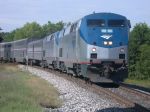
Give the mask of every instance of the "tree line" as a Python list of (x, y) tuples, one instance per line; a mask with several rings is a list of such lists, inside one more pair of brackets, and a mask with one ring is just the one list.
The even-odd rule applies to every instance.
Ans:
[(62, 29), (64, 25), (65, 24), (61, 21), (57, 23), (53, 23), (49, 21), (48, 22), (48, 23), (41, 26), (41, 25), (35, 22), (30, 23), (26, 23), (23, 27), (16, 29), (9, 33), (6, 33), (3, 37), (4, 41), (7, 42), (21, 39), (28, 38), (42, 38), (46, 36)]
[[(130, 33), (129, 40), (129, 51), (128, 56), (129, 60), (128, 64), (129, 78), (143, 79), (150, 79), (150, 27), (145, 23), (139, 23), (137, 24), (136, 24)], [(11, 41), (26, 38), (41, 38), (45, 36), (55, 32), (62, 29), (64, 25), (64, 24), (62, 21), (55, 24), (49, 21), (47, 24), (45, 24), (42, 26), (35, 22), (30, 23), (26, 23), (22, 28), (19, 28), (9, 33), (3, 33), (3, 37), (4, 41)]]
[(138, 23), (140, 24), (136, 24), (132, 31), (130, 32), (129, 45), (129, 69), (128, 67), (129, 71), (129, 78), (134, 79), (148, 79), (149, 81), (150, 77), (150, 27), (145, 23)]

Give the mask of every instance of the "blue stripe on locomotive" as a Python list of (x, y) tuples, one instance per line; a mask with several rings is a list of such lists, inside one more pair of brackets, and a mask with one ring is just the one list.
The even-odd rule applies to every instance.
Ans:
[[(80, 33), (81, 39), (82, 37), (84, 41), (89, 44), (94, 45), (93, 43), (96, 43), (96, 46), (107, 48), (110, 48), (122, 46), (119, 44), (122, 43), (122, 45), (128, 45), (128, 34), (129, 30), (128, 21), (126, 18), (126, 17), (116, 14), (110, 13), (96, 13), (94, 14), (88, 15), (82, 18), (80, 28)], [(106, 26), (104, 27), (87, 27), (87, 20), (90, 19), (104, 19), (106, 22)], [(124, 20), (125, 20), (126, 24), (125, 22), (126, 26), (124, 27), (108, 27), (107, 22), (109, 20), (121, 20), (119, 19)], [(112, 29), (113, 32), (111, 33), (102, 33), (101, 30), (103, 29), (107, 29), (105, 30)], [(104, 45), (104, 41), (112, 41), (113, 43), (113, 45), (109, 46)], [(108, 39), (103, 38), (100, 36), (107, 34), (112, 35), (112, 37)]]

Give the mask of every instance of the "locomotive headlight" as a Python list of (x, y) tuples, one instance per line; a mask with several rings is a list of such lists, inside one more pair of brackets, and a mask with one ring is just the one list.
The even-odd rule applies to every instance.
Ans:
[(96, 52), (96, 48), (92, 48), (92, 52)]
[(113, 43), (114, 42), (110, 41), (109, 40), (108, 45), (112, 45)]
[(106, 41), (104, 41), (104, 45), (107, 45), (109, 43)]
[(124, 50), (126, 49), (122, 48), (119, 50), (123, 53), (126, 51)]

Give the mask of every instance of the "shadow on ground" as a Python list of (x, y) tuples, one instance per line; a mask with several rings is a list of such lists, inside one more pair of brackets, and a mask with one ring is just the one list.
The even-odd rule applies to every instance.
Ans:
[(97, 85), (101, 87), (108, 88), (118, 88), (119, 86), (120, 85), (112, 82), (105, 82), (107, 83), (103, 82), (98, 82), (100, 83), (94, 83)]
[(115, 82), (122, 82), (126, 79), (128, 78), (128, 70), (126, 69), (124, 70), (120, 70), (116, 72), (113, 72), (111, 77), (109, 78)]

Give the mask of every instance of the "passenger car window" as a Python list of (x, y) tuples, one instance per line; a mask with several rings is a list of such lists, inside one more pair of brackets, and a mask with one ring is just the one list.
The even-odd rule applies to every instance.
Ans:
[(50, 41), (51, 36), (49, 36), (45, 39), (48, 41)]
[(66, 35), (70, 33), (70, 30), (71, 26), (68, 26), (65, 30), (64, 36), (65, 35)]
[(77, 25), (79, 23), (75, 23), (74, 26), (74, 31), (76, 31)]
[(66, 29), (62, 29), (59, 34), (59, 38), (62, 38), (64, 36), (65, 30)]
[(65, 33), (65, 28), (63, 31), (63, 37)]
[(72, 24), (70, 29), (70, 33), (74, 31), (74, 24)]
[(53, 40), (54, 38), (54, 34), (52, 34), (50, 38), (50, 40)]
[(125, 20), (109, 20), (108, 22), (108, 26), (111, 27), (125, 27)]
[(71, 25), (70, 33), (76, 31), (77, 25), (77, 23), (75, 23)]
[(87, 26), (92, 27), (104, 27), (105, 25), (105, 20), (101, 19), (96, 19), (98, 20), (94, 19), (96, 20), (92, 19), (89, 19), (91, 20), (87, 20)]
[(62, 53), (63, 51), (62, 50), (64, 49), (60, 48), (59, 51), (59, 57), (62, 57)]

